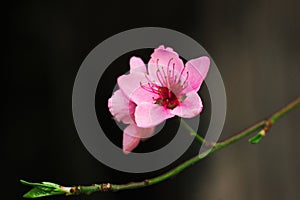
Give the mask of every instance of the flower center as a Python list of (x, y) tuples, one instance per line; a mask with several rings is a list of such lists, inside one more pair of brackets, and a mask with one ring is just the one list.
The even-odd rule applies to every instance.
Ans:
[(166, 71), (163, 66), (158, 66), (159, 59), (157, 59), (156, 66), (157, 66), (156, 77), (159, 83), (155, 83), (155, 81), (151, 81), (147, 75), (146, 76), (147, 81), (148, 79), (148, 84), (146, 85), (141, 85), (142, 88), (152, 93), (157, 95), (158, 97), (152, 99), (156, 102), (154, 103), (169, 109), (173, 109), (179, 105), (185, 98), (185, 94), (183, 94), (183, 90), (187, 87), (188, 83), (187, 81), (188, 79), (188, 72), (186, 72), (186, 74), (185, 79), (183, 76), (184, 68), (182, 69), (180, 73), (179, 73), (174, 70), (175, 66), (175, 63), (172, 64), (172, 69), (170, 69), (170, 66), (172, 62), (173, 58), (171, 58), (168, 63)]
[(166, 87), (159, 87), (157, 90), (157, 95), (158, 93), (159, 97), (153, 100), (157, 101), (155, 103), (165, 107), (169, 109), (172, 109), (179, 105), (180, 103), (179, 99), (176, 96), (171, 90)]

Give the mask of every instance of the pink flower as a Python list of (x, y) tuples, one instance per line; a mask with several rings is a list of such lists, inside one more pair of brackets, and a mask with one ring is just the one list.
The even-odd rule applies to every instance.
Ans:
[(153, 127), (163, 122), (163, 121), (176, 115), (185, 118), (193, 118), (201, 112), (203, 107), (202, 102), (197, 92), (206, 76), (209, 68), (210, 62), (209, 58), (205, 56), (190, 60), (184, 65), (178, 54), (168, 47), (161, 46), (155, 49), (148, 64), (148, 74), (145, 65), (141, 59), (133, 56), (130, 61), (131, 71), (130, 75), (123, 75), (118, 78), (118, 84), (121, 90), (126, 97), (136, 104), (134, 115), (135, 122), (138, 127), (145, 128)]
[(201, 112), (203, 107), (201, 99), (197, 93), (208, 71), (210, 63), (209, 58), (205, 56), (190, 60), (184, 65), (178, 54), (171, 49), (161, 46), (154, 50), (148, 65), (148, 73), (145, 65), (141, 58), (135, 57), (130, 58), (130, 74), (118, 77), (118, 85), (120, 89), (115, 92), (108, 102), (108, 106), (111, 113), (117, 120), (129, 125), (124, 129), (123, 136), (123, 151), (126, 153), (130, 152), (138, 145), (140, 141), (153, 135), (155, 126), (163, 122), (163, 121), (176, 115), (185, 118), (191, 118), (197, 115)]

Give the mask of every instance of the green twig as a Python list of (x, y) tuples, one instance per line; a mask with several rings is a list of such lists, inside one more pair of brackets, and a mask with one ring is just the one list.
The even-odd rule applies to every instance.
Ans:
[[(62, 186), (52, 183), (47, 182), (37, 183), (32, 183), (24, 181), (21, 181), (23, 184), (35, 187), (23, 196), (29, 198), (35, 198), (45, 196), (58, 195), (63, 194), (68, 195), (89, 194), (100, 191), (100, 192), (117, 191), (124, 190), (141, 188), (156, 184), (168, 179), (174, 176), (182, 171), (188, 167), (194, 164), (203, 158), (241, 139), (246, 137), (255, 132), (259, 131), (260, 132), (249, 141), (253, 143), (257, 143), (266, 133), (275, 122), (290, 111), (297, 107), (300, 103), (300, 97), (298, 98), (270, 116), (270, 117), (255, 124), (235, 135), (221, 142), (215, 143), (213, 148), (209, 151), (203, 153), (192, 158), (188, 160), (171, 170), (159, 176), (139, 182), (132, 182), (125, 184), (114, 184), (108, 183), (94, 184), (90, 186), (82, 186), (66, 187)], [(205, 143), (206, 141), (193, 130), (183, 121), (182, 121), (185, 126), (200, 142)]]
[(187, 124), (184, 120), (180, 118), (180, 121), (188, 131), (189, 131), (190, 135), (194, 136), (200, 143), (205, 143), (205, 139), (201, 136)]

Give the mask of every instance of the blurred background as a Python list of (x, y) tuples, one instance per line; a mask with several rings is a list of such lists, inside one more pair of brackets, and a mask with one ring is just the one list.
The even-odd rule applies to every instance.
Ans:
[[(225, 84), (228, 101), (228, 108), (226, 122), (221, 138), (225, 138), (267, 116), (282, 106), (299, 96), (300, 54), (300, 2), (296, 0), (274, 1), (261, 0), (243, 1), (149, 1), (130, 3), (126, 1), (73, 1), (67, 2), (23, 1), (19, 3), (10, 2), (4, 5), (6, 23), (4, 45), (4, 62), (2, 66), (4, 97), (2, 135), (1, 146), (2, 174), (2, 198), (19, 199), (29, 188), (19, 183), (19, 179), (36, 182), (43, 181), (51, 181), (67, 185), (107, 182), (122, 183), (157, 175), (171, 168), (173, 165), (156, 172), (145, 174), (128, 174), (111, 169), (100, 163), (89, 154), (79, 139), (72, 119), (72, 89), (76, 74), (83, 60), (94, 47), (107, 38), (122, 31), (142, 26), (155, 26), (173, 29), (188, 35), (200, 43), (210, 54), (219, 68)], [(299, 183), (300, 173), (299, 145), (300, 137), (300, 109), (298, 108), (280, 120), (257, 146), (249, 144), (246, 139), (208, 157), (172, 179), (149, 188), (115, 193), (96, 193), (90, 196), (65, 197), (61, 196), (43, 198), (48, 199), (122, 199), (126, 198), (153, 199), (214, 199), (218, 200), (263, 199), (300, 199)], [(192, 157), (197, 151), (197, 146), (193, 145), (180, 161)]]

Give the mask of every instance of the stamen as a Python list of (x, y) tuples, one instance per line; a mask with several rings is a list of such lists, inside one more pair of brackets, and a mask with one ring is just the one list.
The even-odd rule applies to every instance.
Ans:
[(165, 84), (163, 80), (161, 79), (163, 79), (162, 74), (161, 75), (159, 68), (156, 72), (156, 75), (162, 87), (164, 84)]
[(173, 59), (174, 58), (171, 58), (168, 63), (168, 68), (170, 64)]
[(167, 77), (163, 66), (161, 66), (161, 68), (163, 72), (164, 77), (166, 78)]
[(158, 88), (157, 90), (158, 86), (154, 85), (150, 85), (148, 82), (148, 86), (152, 88), (152, 91), (157, 93), (158, 92)]
[(174, 80), (174, 75), (175, 71), (174, 73), (175, 69), (174, 71), (175, 67), (175, 63), (173, 63), (172, 71), (173, 69), (172, 74), (172, 85), (176, 83), (176, 76)]
[(149, 82), (148, 84), (154, 94), (158, 94), (158, 90), (154, 90), (156, 89), (152, 86), (151, 87)]
[[(157, 77), (159, 80), (161, 84), (161, 86), (166, 85), (166, 81), (165, 83), (164, 78), (165, 72), (163, 71), (163, 74), (161, 73), (158, 62), (159, 62), (159, 60), (158, 58), (156, 63), (157, 71), (156, 73)], [(163, 68), (161, 69), (163, 70)]]
[(145, 74), (145, 77), (149, 84), (150, 82), (152, 86), (156, 84), (154, 83), (152, 83), (154, 82), (150, 80), (147, 74)]
[(181, 86), (181, 88), (179, 92), (180, 93), (185, 89), (187, 88), (188, 84), (188, 82), (185, 83), (185, 84)]
[(170, 85), (170, 77), (171, 77), (170, 73), (171, 71), (169, 69), (169, 65), (170, 67), (171, 61), (174, 59), (172, 58), (171, 58), (168, 63), (167, 68), (167, 77), (168, 81), (167, 81)]
[(178, 76), (176, 74), (174, 80), (174, 85), (176, 85), (176, 83)]
[(150, 88), (144, 85), (141, 85), (141, 89), (142, 88), (147, 91), (150, 92), (152, 92), (151, 86)]
[(165, 84), (164, 85), (168, 88), (170, 89), (170, 86), (168, 77), (164, 69), (164, 66), (161, 66), (161, 68), (163, 72), (165, 83), (164, 81)]
[(147, 85), (142, 85), (141, 83), (141, 88), (142, 88), (147, 91), (155, 94), (159, 94), (158, 88), (157, 90), (155, 85), (151, 85), (149, 82)]
[(185, 70), (185, 66), (184, 66), (180, 73), (180, 75), (178, 79), (178, 82), (175, 84), (180, 84), (182, 75), (184, 70)]
[(187, 71), (186, 75), (187, 74), (186, 78), (183, 83), (182, 85), (184, 85), (187, 81), (189, 76), (189, 72)]

